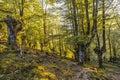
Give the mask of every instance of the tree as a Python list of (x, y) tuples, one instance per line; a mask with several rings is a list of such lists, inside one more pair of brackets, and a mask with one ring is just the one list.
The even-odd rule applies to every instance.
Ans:
[[(8, 32), (8, 44), (13, 46), (15, 48), (17, 46), (16, 39), (16, 35), (18, 32), (18, 30), (17, 29), (21, 27), (22, 26), (18, 27), (16, 26), (19, 24), (21, 24), (20, 21), (19, 21), (15, 19), (9, 15), (8, 14), (4, 20), (1, 20), (1, 22), (5, 22), (7, 26)], [(19, 29), (19, 30), (20, 30), (21, 29)]]

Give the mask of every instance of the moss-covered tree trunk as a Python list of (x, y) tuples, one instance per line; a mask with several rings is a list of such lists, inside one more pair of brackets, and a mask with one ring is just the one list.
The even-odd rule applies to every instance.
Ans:
[(17, 21), (13, 18), (10, 16), (8, 14), (5, 20), (6, 26), (7, 24), (8, 34), (8, 42), (10, 46), (11, 44), (14, 48), (16, 45), (16, 31)]
[(102, 0), (102, 45), (101, 47), (100, 40), (100, 36), (98, 35), (100, 35), (96, 29), (96, 35), (97, 41), (96, 48), (94, 49), (95, 53), (99, 56), (98, 57), (99, 68), (103, 68), (103, 65), (102, 54), (106, 52), (106, 37), (105, 24), (105, 4), (104, 0)]
[(19, 27), (16, 25), (21, 24), (18, 20), (15, 19), (11, 16), (9, 15), (8, 14), (4, 20), (0, 20), (0, 22), (5, 22), (7, 26), (8, 34), (8, 44), (12, 46), (14, 49), (17, 45), (16, 40), (16, 36), (17, 32), (21, 30), (22, 29), (19, 25)]

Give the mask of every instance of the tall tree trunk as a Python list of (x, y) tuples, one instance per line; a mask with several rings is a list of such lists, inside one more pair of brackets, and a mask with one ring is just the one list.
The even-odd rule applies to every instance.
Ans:
[[(87, 27), (86, 36), (89, 36), (90, 32), (90, 24), (89, 13), (88, 9), (89, 3), (88, 5), (88, 0), (84, 0), (85, 7), (86, 13), (86, 17)], [(87, 60), (88, 58), (87, 57), (88, 55), (86, 51), (86, 47), (85, 45), (83, 50), (84, 54), (84, 62), (85, 62), (89, 61)], [(88, 49), (88, 46), (87, 47)]]
[(83, 65), (81, 64), (83, 64), (83, 59), (84, 61), (83, 56), (84, 52), (81, 45), (78, 45), (78, 52), (79, 56), (78, 54), (79, 64)]
[(76, 41), (75, 46), (75, 59), (81, 64), (83, 64), (83, 52), (82, 48), (83, 48), (78, 42), (78, 26), (77, 19), (77, 15), (76, 11), (77, 13), (76, 8), (76, 4), (75, 0), (72, 0), (73, 11), (73, 15), (74, 27), (75, 31), (74, 29), (74, 35), (76, 38), (75, 43)]
[(85, 49), (84, 53), (85, 55), (84, 56), (84, 60), (86, 63), (90, 62), (90, 48), (89, 47)]
[(111, 48), (111, 44), (110, 31), (110, 26), (109, 28), (108, 34), (108, 38), (109, 50), (110, 57), (109, 61), (112, 62), (112, 53), (110, 52), (112, 52)]
[(102, 0), (102, 22), (103, 34), (102, 33), (103, 39), (103, 44), (102, 49), (103, 47), (103, 52), (105, 52), (106, 46), (106, 40), (105, 33), (106, 35), (105, 28), (105, 0)]
[(44, 50), (43, 43), (44, 45), (43, 39), (40, 39), (40, 44), (41, 52), (43, 52), (44, 54)]
[(94, 49), (95, 53), (99, 56), (98, 57), (99, 68), (103, 68), (103, 62), (102, 55), (103, 53), (100, 45), (100, 41), (98, 33), (98, 30), (96, 34), (97, 40), (96, 48)]
[(52, 51), (53, 55), (55, 52), (55, 44), (53, 34), (53, 30), (52, 32), (52, 46), (53, 44)]
[(88, 5), (88, 0), (85, 0), (85, 5), (86, 13), (87, 25), (87, 30), (86, 34), (89, 35), (90, 33), (90, 21), (89, 16), (88, 7), (89, 3)]
[(46, 51), (44, 50), (46, 45), (47, 45), (47, 39), (46, 41), (47, 37), (47, 32), (46, 28), (47, 30), (46, 21), (47, 10), (47, 6), (46, 1), (42, 0), (42, 4), (43, 12), (43, 27), (44, 31), (43, 29), (44, 33), (43, 31), (44, 37), (43, 41), (44, 41), (42, 45), (43, 45), (43, 51)]
[[(99, 68), (103, 68), (103, 60), (102, 60), (102, 56), (104, 52), (106, 51), (106, 41), (105, 41), (105, 35), (106, 33), (105, 33), (105, 3), (104, 0), (102, 0), (102, 28), (103, 30), (102, 30), (102, 39), (103, 39), (103, 44), (102, 44), (102, 47), (100, 46), (100, 39), (99, 39), (98, 31), (96, 35), (97, 36), (97, 42), (99, 43), (97, 44), (96, 48), (94, 50), (97, 53), (98, 57)], [(97, 31), (97, 30), (96, 31)]]
[(84, 8), (82, 1), (83, 0), (80, 0), (80, 5), (81, 3), (80, 7), (81, 11), (81, 17), (80, 15), (81, 20), (81, 24), (80, 27), (81, 25), (81, 30), (80, 34), (83, 35), (85, 35), (84, 22), (84, 12), (83, 14), (84, 10), (83, 6)]
[(25, 0), (21, 0), (21, 4), (20, 11), (20, 16), (23, 17), (24, 13), (24, 4)]
[(62, 45), (60, 35), (59, 36), (59, 48), (60, 56), (62, 56)]
[(101, 52), (96, 53), (98, 54), (98, 56), (99, 68), (103, 68), (103, 65), (102, 54)]
[[(78, 37), (78, 27), (76, 15), (76, 7), (75, 0), (72, 0), (73, 13), (73, 25), (74, 23), (73, 27), (74, 31), (74, 36), (77, 37)], [(75, 47), (75, 58), (78, 62), (78, 46), (76, 42)], [(76, 40), (77, 42), (77, 39)]]
[(116, 44), (114, 40), (112, 43), (113, 57), (113, 62), (117, 61), (116, 60)]
[(15, 30), (17, 30), (17, 27), (16, 27), (19, 23), (20, 25), (20, 22), (12, 17), (13, 16), (7, 15), (5, 19), (4, 20), (0, 20), (0, 22), (5, 22), (7, 26), (8, 32), (8, 43), (14, 47), (12, 48), (16, 48), (17, 45), (16, 40), (16, 33), (19, 32)]
[[(94, 5), (93, 10), (93, 16), (94, 20), (93, 18), (94, 23), (93, 21), (94, 25), (92, 31), (95, 31), (97, 40), (96, 48), (94, 49), (95, 53), (99, 56), (98, 57), (99, 68), (103, 68), (103, 63), (102, 56), (105, 51), (106, 51), (106, 47), (105, 36), (105, 4), (104, 0), (102, 0), (102, 30), (103, 28), (102, 33), (102, 37), (103, 41), (102, 48), (100, 44), (100, 38), (99, 40), (100, 37), (98, 33), (97, 28), (94, 27), (97, 27), (97, 16), (98, 10), (97, 12), (98, 4), (98, 0), (94, 0), (93, 3), (93, 7)], [(94, 4), (94, 2), (95, 2), (95, 3)], [(94, 16), (95, 16), (95, 17), (94, 18)]]

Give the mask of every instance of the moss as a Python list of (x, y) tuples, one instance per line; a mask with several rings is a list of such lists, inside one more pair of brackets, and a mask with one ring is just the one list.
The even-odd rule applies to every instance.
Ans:
[[(81, 68), (81, 66), (77, 65), (77, 63), (69, 60), (63, 59), (59, 57), (54, 55), (55, 56), (49, 55), (43, 58), (43, 56), (39, 55), (40, 56), (33, 54), (23, 54), (23, 56), (22, 58), (18, 56), (19, 53), (14, 51), (10, 52), (9, 51), (4, 53), (4, 52), (0, 54), (0, 80), (59, 80), (75, 80), (74, 76), (78, 73), (77, 72), (79, 73)], [(86, 67), (91, 70), (91, 68), (93, 72), (88, 72), (87, 74), (89, 79), (92, 80), (111, 80), (100, 74), (102, 74), (106, 73), (106, 70), (98, 69), (95, 67), (88, 64), (84, 64), (84, 67)], [(113, 68), (111, 69), (115, 70), (113, 69), (117, 67), (110, 67), (111, 64), (105, 66), (108, 66), (108, 68)], [(83, 74), (80, 74), (79, 77), (81, 79), (83, 79)]]
[(112, 80), (98, 73), (94, 72), (91, 72), (87, 73), (89, 80)]

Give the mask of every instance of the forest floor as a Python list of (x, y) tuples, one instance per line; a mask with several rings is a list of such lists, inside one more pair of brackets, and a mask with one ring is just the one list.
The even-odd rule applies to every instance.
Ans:
[(104, 63), (105, 69), (98, 69), (95, 64), (91, 65), (87, 64), (84, 64), (84, 67), (77, 64), (77, 63), (67, 59), (62, 58), (56, 55), (50, 54), (32, 54), (34, 53), (28, 54), (23, 54), (23, 57), (20, 57), (18, 52), (14, 51), (10, 50), (12, 51), (5, 51), (0, 53), (0, 80), (120, 80), (120, 63), (115, 64), (113, 63)]

